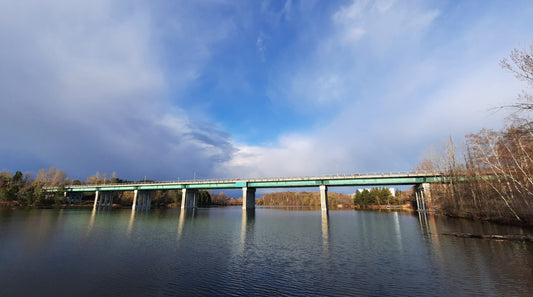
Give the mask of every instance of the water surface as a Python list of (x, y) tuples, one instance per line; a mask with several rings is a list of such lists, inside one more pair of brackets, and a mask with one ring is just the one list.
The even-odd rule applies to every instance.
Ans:
[(495, 234), (521, 234), (529, 232), (521, 228), (431, 216), (420, 216), (400, 212), (332, 211), (326, 216), (320, 211), (307, 211), (296, 209), (259, 208), (252, 212), (244, 212), (238, 207), (200, 209), (184, 212), (178, 209), (135, 212), (128, 210), (97, 211), (83, 210), (0, 210), (0, 296), (251, 296), (255, 295), (308, 296), (531, 296), (533, 292), (533, 243), (452, 237), (441, 234), (452, 232)]

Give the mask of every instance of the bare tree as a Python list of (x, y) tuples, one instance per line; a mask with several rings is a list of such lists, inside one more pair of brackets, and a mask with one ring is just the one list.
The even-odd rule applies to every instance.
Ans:
[[(509, 59), (505, 58), (500, 61), (500, 65), (505, 69), (507, 69), (513, 73), (515, 77), (533, 87), (533, 44), (529, 46), (531, 47), (520, 50), (515, 48), (511, 53)], [(518, 112), (530, 111), (533, 110), (533, 95), (524, 91), (518, 96), (518, 103), (503, 107), (509, 107), (514, 109)]]
[(44, 185), (51, 186), (55, 186), (64, 185), (68, 183), (68, 180), (66, 174), (61, 170), (57, 169), (57, 168), (52, 166), (48, 170), (44, 169), (40, 169), (35, 180), (35, 182), (40, 183)]

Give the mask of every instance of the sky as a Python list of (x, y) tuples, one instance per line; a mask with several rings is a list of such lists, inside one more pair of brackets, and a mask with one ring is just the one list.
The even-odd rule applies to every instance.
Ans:
[(523, 49), (533, 43), (533, 1), (523, 1), (422, 1), (312, 1), (159, 0), (155, 1), (1, 0), (0, 8), (0, 170), (30, 172), (55, 166), (72, 178), (84, 179), (99, 172), (131, 180), (169, 180), (276, 177), (411, 171), (429, 149), (442, 147), (451, 135), (459, 144), (466, 134), (478, 132), (482, 128), (501, 129), (508, 114), (493, 108), (515, 102), (517, 94), (528, 87), (498, 65), (514, 48)]

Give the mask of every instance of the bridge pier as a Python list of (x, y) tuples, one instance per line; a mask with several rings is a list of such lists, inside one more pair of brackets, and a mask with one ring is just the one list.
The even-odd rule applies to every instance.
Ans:
[(93, 206), (94, 209), (98, 207), (99, 197), (99, 191), (95, 191), (95, 198)]
[(327, 192), (327, 186), (325, 185), (320, 185), (320, 195), (321, 207), (322, 211), (328, 211), (329, 209), (328, 205)]
[(243, 201), (242, 208), (243, 210), (250, 209), (255, 209), (255, 198), (256, 188), (244, 187), (242, 188), (243, 194)]
[(74, 193), (65, 191), (64, 194), (64, 202), (69, 205), (75, 203), (75, 200), (79, 200), (76, 202), (81, 203), (81, 198), (80, 193)]
[(181, 207), (182, 209), (187, 208), (197, 208), (198, 202), (199, 191), (196, 189), (189, 189), (185, 188), (183, 189), (182, 190), (182, 198)]
[(152, 195), (152, 191), (144, 191), (134, 190), (134, 197), (132, 206), (132, 210), (150, 210), (151, 208)]
[(95, 194), (95, 198), (93, 208), (112, 208), (113, 202), (113, 192), (109, 191), (96, 191)]
[(76, 203), (81, 204), (83, 195), (81, 192), (66, 192), (65, 190), (64, 195), (65, 199), (67, 204), (72, 204)]
[(430, 204), (431, 199), (430, 190), (430, 184), (428, 183), (423, 183), (416, 186), (415, 187), (415, 195), (417, 206), (417, 211), (428, 211), (431, 209)]

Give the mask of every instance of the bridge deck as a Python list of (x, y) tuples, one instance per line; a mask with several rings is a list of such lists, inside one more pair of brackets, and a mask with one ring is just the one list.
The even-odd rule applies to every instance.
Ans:
[(104, 184), (96, 185), (71, 185), (60, 188), (49, 188), (48, 191), (86, 192), (101, 191), (122, 191), (145, 190), (170, 190), (193, 189), (237, 189), (245, 187), (258, 188), (277, 188), (300, 187), (314, 187), (323, 185), (328, 186), (374, 186), (397, 185), (412, 185), (426, 183), (442, 182), (442, 175), (439, 173), (402, 173), (398, 174), (386, 174), (356, 175), (301, 177), (277, 178), (245, 179), (210, 180), (161, 182), (141, 183)]

